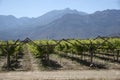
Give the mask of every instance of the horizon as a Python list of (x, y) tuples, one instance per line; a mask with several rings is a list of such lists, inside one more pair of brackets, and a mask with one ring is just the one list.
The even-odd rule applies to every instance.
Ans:
[(112, 10), (110, 9), (115, 9), (120, 10), (120, 1), (118, 0), (99, 0), (101, 1), (95, 0), (90, 0), (92, 1), (87, 0), (83, 1), (84, 0), (75, 0), (77, 1), (69, 0), (59, 0), (61, 1), (51, 0), (52, 1), (47, 0), (41, 1), (43, 0), (37, 1), (28, 0), (22, 1), (24, 0), (20, 1), (16, 0), (9, 1), (11, 0), (0, 0), (0, 15), (12, 15), (16, 17), (17, 18), (26, 17), (33, 18), (41, 16), (48, 12), (52, 11), (53, 10), (62, 10), (68, 8), (72, 9), (72, 10), (76, 9), (75, 10), (88, 13), (89, 14), (91, 14), (97, 11), (101, 11), (109, 9)]
[[(36, 16), (37, 17), (21, 16), (21, 17), (17, 17), (18, 16), (12, 15), (10, 14), (10, 15), (2, 15), (2, 16), (14, 16), (15, 18), (23, 18), (26, 17), (26, 18), (36, 18), (45, 15), (47, 13), (51, 12), (51, 11), (54, 11), (54, 10), (49, 11), (39, 16)], [(105, 10), (101, 10), (101, 11), (105, 11), (105, 10), (120, 10), (120, 9), (105, 9)], [(85, 13), (87, 13), (87, 14), (93, 14), (98, 11), (96, 11), (92, 13), (87, 13), (86, 11)], [(65, 10), (65, 9), (68, 9), (68, 8), (64, 8), (64, 9), (59, 9), (59, 10)], [(69, 8), (70, 10), (77, 10), (78, 11), (77, 9), (71, 9), (71, 8)], [(83, 11), (79, 11), (79, 12), (83, 12)], [(58, 9), (55, 9), (55, 10), (58, 10)], [(100, 11), (100, 10), (99, 10)], [(1, 15), (1, 14), (0, 15)]]

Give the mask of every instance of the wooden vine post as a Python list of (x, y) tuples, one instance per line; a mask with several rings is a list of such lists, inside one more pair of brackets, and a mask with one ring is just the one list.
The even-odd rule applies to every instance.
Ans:
[(11, 66), (11, 62), (9, 50), (10, 46), (9, 47), (8, 41), (6, 47), (7, 47), (5, 51), (6, 51), (7, 57), (7, 68), (8, 70)]
[(49, 51), (49, 47), (50, 49), (48, 42), (46, 46), (46, 47), (45, 60), (47, 63), (48, 64), (50, 64), (49, 57), (49, 53), (50, 55)]
[(93, 64), (93, 49), (92, 45), (93, 45), (91, 41), (90, 42), (89, 48), (90, 56), (90, 63)]
[(112, 52), (113, 54), (113, 61), (115, 61), (115, 55), (114, 48)]
[(2, 45), (6, 47), (4, 48), (1, 47), (3, 53), (5, 53), (7, 58), (6, 59), (6, 66), (8, 70), (10, 69), (11, 65), (11, 60), (10, 55), (11, 57), (9, 50), (10, 52), (10, 44), (9, 46), (8, 42), (7, 40), (6, 45)]
[(117, 50), (117, 61), (119, 61), (119, 54), (120, 50)]

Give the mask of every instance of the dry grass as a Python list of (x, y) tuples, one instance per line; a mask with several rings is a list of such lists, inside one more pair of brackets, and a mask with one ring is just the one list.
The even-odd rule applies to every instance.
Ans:
[(32, 72), (14, 72), (0, 73), (0, 80), (120, 80), (120, 71), (114, 70), (102, 70), (98, 71), (94, 70), (86, 70), (80, 71), (78, 70), (74, 71), (76, 70), (72, 71), (73, 70), (69, 71), (71, 70), (67, 71), (46, 71), (36, 72), (38, 71)]
[[(39, 59), (35, 59), (26, 48), (26, 52), (25, 50), (24, 55), (21, 59), (19, 59), (21, 67), (17, 69), (14, 71), (6, 72), (2, 71), (1, 69), (1, 68), (4, 64), (6, 61), (7, 60), (3, 57), (4, 58), (0, 58), (0, 72), (1, 70), (0, 75), (0, 80), (120, 80), (120, 64), (118, 63), (108, 62), (104, 64), (108, 65), (108, 69), (94, 69), (90, 70), (89, 71), (90, 67), (87, 63), (80, 62), (82, 61), (76, 58), (78, 57), (73, 58), (71, 57), (67, 57), (69, 58), (64, 57), (54, 54), (50, 56), (50, 62), (51, 64), (46, 66), (46, 67), (41, 66), (40, 60)], [(95, 59), (96, 62), (103, 61), (100, 59)]]

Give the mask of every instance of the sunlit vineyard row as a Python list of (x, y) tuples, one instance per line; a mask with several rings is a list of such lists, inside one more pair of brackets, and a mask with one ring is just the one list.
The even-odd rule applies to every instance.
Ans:
[(53, 52), (61, 51), (66, 53), (77, 54), (79, 55), (80, 53), (85, 52), (89, 52), (89, 51), (91, 47), (92, 51), (96, 52), (100, 51), (101, 52), (105, 52), (107, 53), (109, 51), (115, 51), (120, 49), (120, 39), (118, 38), (111, 38), (107, 40), (100, 39), (92, 40), (94, 39), (85, 40), (81, 40), (77, 39), (79, 40), (75, 39), (77, 40), (67, 39), (69, 40), (65, 39), (67, 40), (64, 39), (60, 41), (54, 40), (38, 40), (33, 42), (36, 43), (38, 45), (40, 46), (38, 46), (29, 44), (28, 45), (33, 54), (38, 57), (39, 56), (45, 53), (48, 53), (43, 51), (48, 51), (49, 55), (50, 54), (50, 50), (48, 49), (53, 48)]
[(0, 41), (0, 56), (6, 56), (7, 60), (7, 68), (10, 68), (11, 66), (11, 59), (15, 59), (16, 62), (18, 58), (18, 57), (22, 52), (25, 47), (25, 45), (28, 49), (30, 53), (34, 55), (34, 57), (39, 58), (45, 63), (49, 62), (49, 57), (51, 54), (55, 54), (62, 55), (60, 54), (68, 55), (68, 54), (73, 56), (73, 55), (77, 56), (81, 56), (81, 59), (83, 59), (83, 56), (88, 56), (90, 58), (89, 60), (91, 64), (95, 62), (93, 60), (94, 56), (99, 56), (103, 55), (107, 56), (104, 58), (119, 62), (120, 53), (119, 55), (120, 49), (120, 38), (104, 38), (88, 39), (70, 39), (54, 40), (35, 40), (33, 41), (28, 38), (22, 41), (19, 40), (15, 41)]
[(113, 61), (120, 61), (117, 59), (119, 59), (120, 43), (120, 39), (118, 38), (110, 38), (108, 39), (104, 38), (101, 38), (97, 39), (89, 39), (85, 40), (75, 39), (71, 39), (55, 40), (38, 40), (33, 42), (37, 45), (34, 45), (28, 44), (28, 47), (31, 52), (34, 56), (38, 58), (45, 59), (47, 62), (49, 58), (50, 53), (51, 54), (57, 53), (56, 54), (64, 53), (64, 55), (65, 55), (69, 54), (83, 57), (85, 55), (89, 55), (90, 59), (90, 63), (94, 63), (93, 62), (94, 55), (98, 54), (98, 56), (102, 55), (109, 56), (105, 58), (108, 58), (110, 55), (113, 59)]

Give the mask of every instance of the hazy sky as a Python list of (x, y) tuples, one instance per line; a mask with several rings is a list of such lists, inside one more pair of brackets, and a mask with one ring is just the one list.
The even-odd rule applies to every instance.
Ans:
[(13, 15), (17, 17), (27, 16), (28, 17), (37, 17), (44, 14), (45, 13), (52, 10), (57, 9), (57, 10), (61, 9), (68, 8), (68, 7), (72, 9), (77, 9), (79, 11), (83, 11), (88, 13), (92, 13), (99, 10), (102, 11), (100, 10), (111, 9), (120, 9), (120, 0), (0, 0), (0, 15)]

